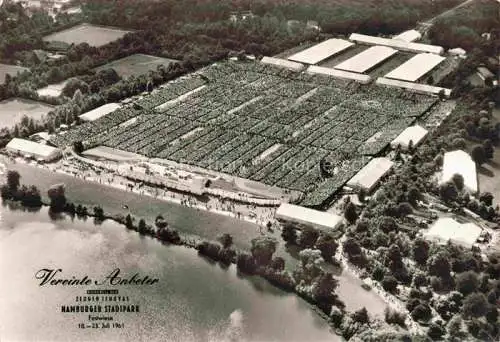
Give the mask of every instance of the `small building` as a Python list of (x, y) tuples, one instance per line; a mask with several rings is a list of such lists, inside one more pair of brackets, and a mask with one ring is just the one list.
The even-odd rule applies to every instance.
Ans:
[(482, 228), (472, 223), (461, 224), (452, 218), (448, 217), (438, 219), (431, 227), (429, 230), (424, 233), (424, 237), (428, 240), (443, 244), (450, 242), (467, 248), (471, 248), (476, 243), (482, 232)]
[(477, 178), (476, 165), (469, 154), (461, 150), (455, 150), (457, 151), (448, 152), (444, 154), (443, 163), (443, 167), (442, 176), (440, 182), (442, 184), (452, 180), (452, 178), (456, 173), (462, 176), (464, 180), (464, 187), (469, 191), (473, 193), (478, 192), (478, 182)]
[(108, 103), (106, 104), (101, 106), (83, 114), (78, 117), (83, 121), (94, 121), (116, 110), (121, 107), (121, 105), (117, 103)]
[(463, 49), (459, 47), (455, 48), (448, 50), (448, 53), (453, 56), (464, 56), (466, 55), (466, 51)]
[(47, 162), (55, 160), (61, 157), (62, 153), (60, 149), (50, 146), (24, 139), (14, 138), (6, 146), (6, 150), (14, 154), (20, 154), (26, 157), (32, 157), (38, 160), (42, 160)]
[(363, 189), (369, 193), (373, 190), (378, 183), (392, 168), (394, 164), (390, 159), (381, 157), (383, 158), (374, 158), (364, 167), (352, 178), (347, 182), (347, 186), (356, 189)]
[(302, 71), (305, 67), (303, 64), (279, 58), (265, 56), (265, 57), (262, 58), (260, 62), (264, 64), (267, 64), (292, 70), (297, 72)]
[(30, 136), (30, 140), (37, 142), (44, 142), (49, 141), (50, 137), (50, 134), (47, 132), (39, 132)]
[(411, 141), (414, 148), (427, 136), (428, 132), (426, 129), (418, 125), (413, 126), (407, 127), (404, 131), (399, 134), (391, 143), (391, 148), (396, 148), (399, 146), (403, 151), (408, 150)]
[(283, 221), (301, 224), (325, 231), (330, 231), (337, 228), (343, 221), (343, 217), (330, 213), (320, 211), (286, 203), (282, 203), (276, 212), (276, 218)]
[(498, 82), (495, 78), (495, 74), (492, 72), (487, 68), (483, 66), (477, 68), (476, 72), (471, 75), (468, 79), (471, 85), (480, 87), (485, 86), (488, 84), (487, 82), (491, 81), (491, 84), (495, 86)]
[(393, 39), (402, 40), (400, 41), (409, 42), (413, 42), (417, 40), (421, 39), (422, 35), (418, 31), (414, 30), (407, 30), (398, 35), (394, 36)]

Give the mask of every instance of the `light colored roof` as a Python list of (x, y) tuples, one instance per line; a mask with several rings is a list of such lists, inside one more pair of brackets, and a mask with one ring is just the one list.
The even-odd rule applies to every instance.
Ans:
[(336, 228), (342, 221), (342, 217), (331, 213), (325, 212), (320, 211), (286, 203), (282, 203), (276, 212), (276, 217), (279, 219), (301, 223), (307, 225), (311, 225), (315, 227), (320, 229), (324, 229), (328, 230)]
[(48, 157), (52, 155), (59, 150), (59, 149), (46, 145), (38, 143), (29, 140), (14, 138), (7, 144), (6, 148), (12, 150), (18, 151), (22, 153), (36, 155), (34, 156)]
[(415, 82), (416, 81), (435, 67), (443, 61), (445, 60), (445, 57), (433, 54), (427, 53), (423, 53), (415, 56), (387, 74), (384, 77), (389, 78)]
[(287, 58), (290, 60), (307, 64), (316, 64), (346, 49), (354, 45), (353, 43), (341, 39), (333, 38), (322, 42), (309, 48), (299, 52)]
[(363, 73), (385, 60), (398, 52), (396, 50), (389, 47), (381, 46), (373, 46), (362, 52), (354, 56), (339, 64), (334, 67), (336, 69), (340, 69), (353, 72)]
[(426, 129), (418, 125), (408, 127), (402, 132), (391, 142), (391, 146), (395, 149), (398, 145), (402, 147), (400, 148), (407, 149), (408, 147), (411, 140), (414, 146), (417, 146), (425, 137), (429, 133)]
[(469, 154), (461, 150), (455, 150), (457, 151), (448, 152), (444, 154), (443, 165), (443, 170), (442, 174), (441, 183), (444, 183), (452, 179), (453, 175), (458, 174), (462, 175), (464, 182), (464, 186), (469, 190), (474, 193), (478, 191), (478, 185), (476, 168), (476, 164), (472, 159)]
[(419, 93), (430, 94), (438, 95), (442, 89), (446, 97), (449, 97), (451, 94), (451, 89), (438, 87), (429, 85), (403, 81), (399, 80), (395, 80), (382, 77), (379, 77), (376, 81), (377, 84), (408, 89)]
[(419, 53), (425, 52), (437, 54), (442, 54), (445, 50), (440, 46), (432, 45), (417, 43), (407, 42), (396, 39), (390, 39), (354, 33), (350, 35), (349, 40), (371, 45), (380, 45), (392, 47), (400, 50)]
[(33, 137), (39, 137), (44, 140), (48, 141), (50, 138), (50, 134), (47, 132), (40, 132), (36, 133), (30, 136)]
[(483, 77), (488, 78), (496, 76), (487, 68), (485, 67), (478, 67), (477, 69), (478, 73), (482, 75)]
[(395, 163), (387, 158), (374, 158), (364, 167), (352, 178), (347, 182), (347, 185), (354, 188), (362, 188), (366, 190), (371, 191), (383, 176), (387, 174)]
[(438, 219), (424, 235), (428, 240), (440, 241), (444, 243), (450, 242), (470, 248), (474, 244), (479, 237), (482, 231), (480, 227), (472, 223), (462, 224), (451, 218), (447, 217)]
[(459, 47), (455, 48), (448, 50), (448, 53), (454, 55), (465, 55), (466, 53), (467, 52), (463, 49)]
[(296, 71), (300, 71), (304, 69), (304, 65), (303, 65), (299, 63), (288, 61), (287, 60), (278, 58), (270, 57), (266, 56), (262, 58), (261, 63), (274, 65), (276, 66), (283, 67)]
[(413, 42), (420, 39), (422, 37), (420, 33), (418, 31), (414, 30), (407, 30), (398, 35), (394, 36), (393, 39), (396, 39), (401, 40), (407, 42)]
[(308, 73), (321, 74), (330, 76), (343, 79), (353, 80), (365, 84), (369, 83), (371, 80), (370, 76), (362, 74), (345, 71), (322, 67), (312, 65), (307, 70)]
[(4, 84), (5, 78), (7, 74), (13, 77), (17, 75), (17, 74), (28, 70), (30, 69), (14, 65), (9, 65), (0, 63), (0, 84)]
[(86, 121), (93, 121), (98, 119), (114, 111), (119, 108), (120, 108), (120, 104), (116, 103), (109, 103), (94, 109), (79, 116), (81, 120)]

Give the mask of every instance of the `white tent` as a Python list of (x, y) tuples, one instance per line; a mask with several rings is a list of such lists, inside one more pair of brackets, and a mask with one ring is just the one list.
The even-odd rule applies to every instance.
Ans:
[(420, 39), (422, 37), (420, 33), (421, 32), (419, 32), (415, 30), (407, 30), (398, 35), (394, 36), (393, 39), (401, 40), (407, 42), (413, 42)]
[(398, 79), (399, 80), (415, 82), (434, 68), (439, 64), (445, 60), (445, 57), (440, 56), (435, 54), (427, 53), (423, 53), (416, 55), (407, 61), (391, 71), (384, 76), (386, 78)]
[(472, 159), (469, 154), (461, 150), (454, 151), (445, 153), (443, 161), (443, 170), (441, 180), (441, 184), (450, 181), (455, 174), (460, 174), (464, 180), (464, 187), (473, 193), (476, 193), (478, 190), (478, 185), (476, 168), (476, 164)]
[(422, 84), (417, 83), (391, 79), (380, 77), (376, 80), (376, 84), (407, 89), (419, 93), (437, 95), (442, 91), (445, 97), (450, 97), (451, 93), (451, 89)]
[(61, 151), (57, 148), (27, 140), (17, 138), (13, 138), (6, 146), (7, 151), (12, 153), (21, 154), (27, 157), (34, 157), (37, 159), (41, 159), (45, 161), (51, 161), (58, 158), (62, 155)]
[(403, 150), (407, 150), (411, 141), (414, 147), (418, 145), (425, 137), (429, 133), (426, 129), (418, 125), (407, 127), (404, 131), (399, 134), (391, 143), (391, 148), (395, 148), (399, 145)]
[(334, 38), (332, 38), (315, 45), (309, 48), (299, 52), (287, 58), (293, 61), (308, 64), (316, 64), (354, 45), (354, 43), (345, 40)]
[(352, 178), (347, 182), (347, 186), (354, 188), (361, 188), (369, 192), (371, 192), (378, 183), (382, 177), (383, 177), (390, 171), (394, 164), (395, 163), (387, 158), (374, 158), (364, 167)]
[(116, 110), (121, 107), (120, 104), (116, 103), (108, 103), (106, 104), (101, 106), (85, 113), (79, 116), (81, 120), (86, 121), (94, 121)]
[(316, 66), (312, 65), (307, 70), (308, 73), (316, 74), (320, 74), (337, 78), (351, 80), (359, 82), (363, 84), (367, 84), (370, 83), (371, 79), (369, 75), (362, 74), (339, 70), (323, 67)]
[(382, 62), (397, 53), (398, 51), (389, 47), (381, 46), (373, 46), (337, 65), (333, 68), (359, 73), (363, 73), (369, 70)]
[(299, 63), (293, 62), (283, 59), (271, 57), (262, 57), (261, 63), (266, 64), (274, 65), (275, 66), (282, 67), (293, 70), (294, 71), (300, 71), (304, 69), (304, 65)]
[(337, 228), (343, 221), (342, 217), (331, 213), (320, 211), (286, 203), (282, 203), (276, 212), (276, 218), (280, 219), (280, 220), (293, 222), (311, 226), (323, 230), (331, 230)]
[(456, 244), (469, 248), (477, 241), (483, 229), (472, 223), (462, 224), (451, 218), (447, 217), (438, 219), (424, 235), (426, 239), (440, 243), (446, 243), (449, 241)]
[(426, 52), (441, 55), (444, 51), (443, 47), (434, 45), (425, 44), (402, 41), (403, 40), (383, 38), (379, 37), (354, 33), (350, 35), (349, 40), (364, 44), (375, 45), (379, 45), (392, 47), (399, 50), (412, 52), (417, 53), (422, 53)]

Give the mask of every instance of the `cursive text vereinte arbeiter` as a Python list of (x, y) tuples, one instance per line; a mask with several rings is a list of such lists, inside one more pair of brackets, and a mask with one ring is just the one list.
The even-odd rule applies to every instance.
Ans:
[(147, 275), (141, 277), (137, 272), (130, 277), (121, 277), (119, 268), (115, 269), (101, 280), (94, 280), (85, 275), (81, 277), (74, 276), (62, 278), (62, 269), (52, 269), (44, 268), (46, 269), (41, 269), (35, 273), (35, 278), (40, 280), (39, 286), (51, 285), (54, 286), (58, 285), (69, 286), (85, 286), (98, 285), (96, 286), (107, 285), (115, 286), (122, 285), (152, 285), (160, 281), (156, 278), (152, 278)]

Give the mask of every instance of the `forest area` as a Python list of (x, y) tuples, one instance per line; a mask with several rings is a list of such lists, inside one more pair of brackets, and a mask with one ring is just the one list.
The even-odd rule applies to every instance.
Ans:
[[(0, 62), (25, 66), (31, 69), (15, 77), (8, 77), (4, 85), (0, 85), (0, 100), (17, 96), (59, 105), (40, 126), (50, 130), (57, 122), (72, 123), (79, 114), (108, 102), (117, 101), (149, 89), (175, 77), (235, 54), (272, 55), (303, 43), (322, 40), (333, 35), (346, 35), (352, 32), (380, 35), (394, 34), (413, 27), (419, 22), (456, 5), (460, 0), (416, 0), (322, 1), (300, 0), (279, 2), (267, 0), (253, 1), (208, 0), (164, 1), (120, 0), (114, 1), (90, 0), (81, 3), (83, 13), (74, 15), (60, 14), (53, 18), (43, 11), (35, 12), (29, 17), (19, 4), (3, 4), (0, 8)], [(56, 63), (39, 62), (32, 49), (47, 48), (42, 39), (45, 35), (82, 22), (136, 30), (120, 39), (98, 48), (84, 44), (68, 46), (66, 58)], [(112, 70), (97, 72), (93, 69), (107, 63), (137, 53), (146, 54), (175, 59), (181, 61), (143, 75), (122, 81)], [(36, 90), (49, 84), (61, 82), (70, 78), (62, 97), (40, 99)], [(245, 19), (229, 20), (230, 15), (250, 10), (253, 16)], [(317, 21), (322, 32), (306, 26), (308, 20)], [(78, 89), (84, 96), (77, 95), (78, 105), (71, 99)], [(299, 25), (289, 26), (289, 20), (299, 20)]]

